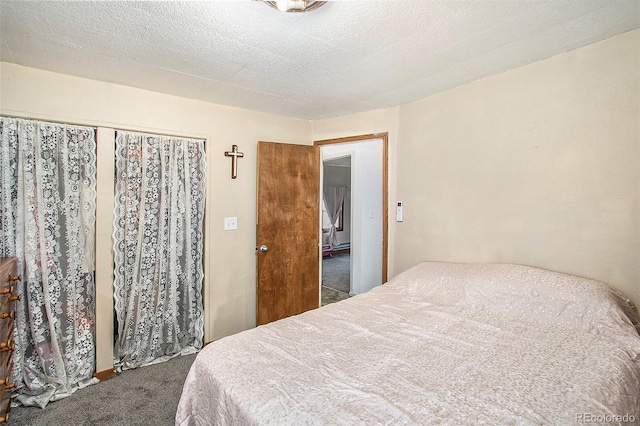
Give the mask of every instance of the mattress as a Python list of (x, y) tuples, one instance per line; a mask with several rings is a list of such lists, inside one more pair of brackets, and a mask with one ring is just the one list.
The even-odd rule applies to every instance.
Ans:
[(212, 342), (199, 353), (185, 382), (175, 421), (177, 425), (298, 424), (514, 424), (522, 425), (567, 424), (602, 420), (602, 424), (640, 421), (640, 320), (627, 299), (604, 283), (521, 265), (477, 265), (428, 262), (412, 268), (385, 284), (361, 295)]

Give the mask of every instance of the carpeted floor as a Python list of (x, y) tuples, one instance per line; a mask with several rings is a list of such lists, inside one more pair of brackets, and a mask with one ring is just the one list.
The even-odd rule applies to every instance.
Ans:
[(350, 253), (346, 252), (347, 253), (339, 253), (335, 254), (331, 257), (327, 257), (323, 258), (322, 267), (322, 285), (332, 289), (344, 292), (349, 293), (350, 289)]
[(336, 302), (350, 297), (349, 293), (350, 289), (350, 253), (339, 253), (335, 254), (331, 257), (327, 257), (323, 258), (322, 273), (321, 305), (323, 306), (327, 304)]
[(70, 397), (48, 404), (44, 410), (36, 407), (13, 407), (9, 415), (9, 425), (45, 425), (49, 426), (84, 425), (174, 425), (175, 414), (189, 368), (195, 359), (195, 354), (175, 358), (167, 362), (122, 372), (116, 377), (77, 391)]
[(321, 290), (321, 306), (325, 306), (325, 305), (333, 303), (346, 299), (350, 297), (349, 293), (343, 292), (328, 288), (323, 286)]

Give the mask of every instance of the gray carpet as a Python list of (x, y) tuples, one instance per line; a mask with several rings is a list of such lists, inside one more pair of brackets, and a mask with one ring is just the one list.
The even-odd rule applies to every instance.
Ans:
[(36, 407), (12, 407), (9, 417), (9, 425), (122, 425), (174, 425), (175, 414), (186, 376), (191, 365), (195, 359), (195, 354), (175, 358), (163, 363), (125, 371), (113, 378), (77, 391), (70, 397), (48, 404), (44, 410)]
[(331, 257), (327, 257), (323, 258), (322, 267), (322, 285), (329, 288), (343, 292), (349, 293), (350, 289), (350, 253), (346, 252), (347, 253), (339, 253), (335, 254)]
[(334, 254), (333, 257), (327, 257), (323, 258), (322, 278), (321, 299), (321, 306), (340, 301), (349, 298), (350, 284), (350, 252)]
[(323, 286), (321, 290), (321, 306), (324, 306), (328, 304), (333, 303), (346, 299), (350, 297), (349, 293), (343, 292), (328, 288)]

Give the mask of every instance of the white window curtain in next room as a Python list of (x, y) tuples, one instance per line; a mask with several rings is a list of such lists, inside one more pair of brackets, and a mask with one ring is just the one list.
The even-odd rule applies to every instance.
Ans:
[(0, 117), (0, 257), (16, 257), (23, 279), (17, 289), (22, 301), (16, 303), (14, 338), (15, 344), (12, 380), (17, 381), (17, 399), (23, 404), (43, 407), (49, 402), (69, 395), (77, 389), (95, 381), (92, 377), (95, 369), (94, 321), (95, 303), (94, 263), (96, 192), (96, 141), (94, 128), (5, 117)]
[(203, 224), (205, 193), (205, 161), (204, 140), (200, 140), (129, 132), (117, 130), (116, 139), (114, 245), (115, 273), (114, 286), (117, 333), (114, 364), (119, 371), (161, 361), (175, 355), (197, 352), (202, 346), (204, 329), (202, 295), (203, 265)]
[(330, 219), (329, 243), (332, 248), (339, 244), (337, 233), (337, 225), (340, 214), (343, 208), (346, 189), (345, 187), (325, 187), (323, 190), (323, 199), (327, 213)]

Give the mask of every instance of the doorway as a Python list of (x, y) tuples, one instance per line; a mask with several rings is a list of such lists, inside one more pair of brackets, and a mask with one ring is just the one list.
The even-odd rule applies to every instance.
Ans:
[(351, 155), (323, 159), (322, 176), (322, 253), (322, 265), (321, 306), (343, 300), (351, 296), (351, 256), (350, 252), (351, 240)]
[[(318, 141), (313, 144), (320, 146), (322, 163), (329, 162), (330, 167), (340, 163), (344, 166), (345, 158), (349, 158), (350, 183), (348, 187), (350, 195), (349, 233), (348, 242), (349, 255), (350, 295), (363, 293), (385, 282), (387, 278), (387, 236), (388, 222), (387, 183), (388, 133), (374, 134)], [(323, 237), (323, 260), (325, 251), (325, 241)], [(336, 254), (340, 253), (341, 247), (337, 247)], [(324, 262), (320, 262), (322, 274)], [(326, 186), (323, 181), (321, 187)], [(324, 173), (321, 179), (325, 178)], [(320, 234), (324, 237), (325, 233)]]

